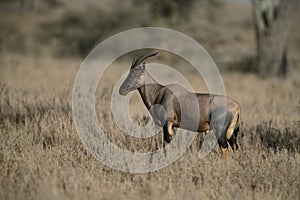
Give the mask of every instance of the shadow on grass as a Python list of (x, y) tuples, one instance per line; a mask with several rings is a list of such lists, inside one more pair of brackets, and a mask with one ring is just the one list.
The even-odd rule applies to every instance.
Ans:
[(290, 126), (287, 126), (279, 128), (279, 129), (272, 127), (272, 121), (268, 121), (270, 122), (264, 122), (256, 126), (256, 131), (255, 131), (258, 137), (256, 137), (260, 140), (258, 141), (262, 146), (263, 147), (274, 150), (275, 152), (281, 150), (286, 149), (290, 152), (299, 153), (300, 151), (300, 123), (295, 122), (295, 123)]

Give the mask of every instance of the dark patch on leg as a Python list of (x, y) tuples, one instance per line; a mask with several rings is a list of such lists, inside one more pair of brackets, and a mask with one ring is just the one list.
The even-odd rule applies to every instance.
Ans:
[[(223, 107), (219, 107), (221, 108), (217, 108), (212, 112), (211, 119), (211, 124), (215, 132), (217, 138), (218, 144), (224, 152), (225, 149), (229, 150), (228, 147), (228, 143), (226, 137), (226, 133), (229, 126), (231, 122), (232, 118), (232, 114)], [(223, 154), (222, 150), (221, 153)]]
[(232, 135), (230, 139), (229, 138), (228, 142), (230, 145), (233, 151), (237, 150), (235, 149), (236, 147), (235, 142), (236, 144), (236, 139), (234, 135)]
[(228, 141), (230, 145), (233, 150), (234, 151), (239, 149), (239, 147), (237, 143), (237, 138), (239, 131), (239, 127), (237, 127), (234, 131), (234, 132)]
[(168, 122), (166, 121), (163, 127), (164, 141), (167, 141), (165, 142), (170, 143), (172, 138), (173, 137), (169, 134), (168, 129)]
[(218, 140), (218, 145), (223, 148), (226, 149), (224, 148), (228, 148), (228, 144), (226, 139), (224, 136), (223, 138), (221, 134), (220, 138), (219, 136), (218, 138), (217, 142)]

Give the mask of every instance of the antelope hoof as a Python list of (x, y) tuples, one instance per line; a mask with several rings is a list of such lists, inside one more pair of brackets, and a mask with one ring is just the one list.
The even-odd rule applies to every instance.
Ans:
[(234, 151), (234, 156), (235, 158), (239, 158), (240, 156), (240, 146), (236, 145), (239, 147)]
[(220, 150), (221, 152), (221, 159), (226, 160), (228, 157), (230, 150), (227, 148), (222, 148), (222, 146)]

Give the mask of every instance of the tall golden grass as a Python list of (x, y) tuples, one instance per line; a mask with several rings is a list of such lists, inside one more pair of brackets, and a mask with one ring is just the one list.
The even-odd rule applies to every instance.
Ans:
[[(199, 144), (202, 138), (201, 133), (182, 158), (165, 168), (148, 174), (130, 174), (114, 170), (97, 161), (84, 147), (76, 131), (72, 116), (71, 100), (72, 88), (76, 73), (81, 61), (72, 59), (56, 59), (49, 57), (36, 57), (7, 54), (0, 57), (0, 182), (0, 199), (152, 199), (157, 198), (174, 199), (299, 199), (300, 187), (300, 102), (299, 92), (300, 81), (297, 73), (288, 80), (266, 80), (260, 79), (251, 74), (231, 73), (222, 73), (228, 95), (239, 102), (243, 110), (241, 132), (238, 138), (241, 148), (240, 158), (229, 157), (227, 161), (221, 160), (217, 147), (203, 159), (198, 158)], [(113, 81), (108, 81), (103, 87), (99, 86), (97, 94), (97, 103), (98, 119), (106, 123), (106, 133), (113, 142), (124, 148), (129, 148), (133, 151), (147, 151), (155, 146), (160, 140), (160, 133), (146, 142), (126, 136), (114, 126), (108, 107)], [(132, 117), (138, 123), (144, 123), (148, 116), (139, 96), (135, 94), (131, 100), (131, 111)], [(194, 74), (187, 71), (184, 75), (188, 78), (195, 79)], [(129, 65), (123, 67), (117, 64), (124, 73)], [(201, 91), (204, 87), (200, 86), (195, 89)], [(113, 72), (110, 80), (116, 78)]]

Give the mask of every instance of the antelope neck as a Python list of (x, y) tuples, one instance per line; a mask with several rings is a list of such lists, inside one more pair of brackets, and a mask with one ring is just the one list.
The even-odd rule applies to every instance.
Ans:
[(157, 83), (153, 78), (149, 76), (149, 79), (151, 80), (145, 81), (145, 84), (138, 88), (138, 90), (144, 103), (149, 110), (151, 106), (155, 104), (155, 100), (156, 100), (158, 95), (159, 95), (160, 88), (164, 87), (163, 86)]

